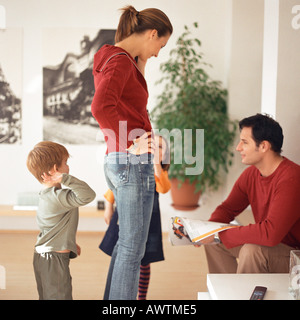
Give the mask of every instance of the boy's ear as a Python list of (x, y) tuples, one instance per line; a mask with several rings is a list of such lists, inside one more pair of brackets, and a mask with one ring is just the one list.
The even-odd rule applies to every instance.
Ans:
[(49, 170), (49, 174), (52, 175), (56, 172), (57, 172), (57, 167), (55, 163), (53, 167), (53, 168)]

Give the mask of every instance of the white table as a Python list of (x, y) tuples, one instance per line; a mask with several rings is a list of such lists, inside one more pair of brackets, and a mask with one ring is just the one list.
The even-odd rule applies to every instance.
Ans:
[[(209, 297), (214, 300), (249, 300), (255, 286), (264, 286), (268, 288), (263, 300), (293, 300), (293, 297), (288, 293), (289, 279), (289, 274), (285, 273), (286, 274), (207, 274), (207, 285)], [(205, 293), (198, 293), (198, 300), (207, 299), (208, 295)]]

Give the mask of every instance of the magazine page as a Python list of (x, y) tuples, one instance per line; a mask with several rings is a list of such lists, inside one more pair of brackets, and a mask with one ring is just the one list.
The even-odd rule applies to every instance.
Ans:
[(193, 245), (194, 244), (191, 240), (185, 229), (180, 217), (171, 217), (171, 221), (170, 225), (169, 236), (170, 241), (173, 246), (189, 245)]
[(193, 243), (200, 241), (214, 234), (225, 230), (231, 228), (238, 227), (235, 225), (227, 224), (216, 222), (199, 220), (195, 220), (184, 218), (179, 218), (183, 225), (186, 232)]

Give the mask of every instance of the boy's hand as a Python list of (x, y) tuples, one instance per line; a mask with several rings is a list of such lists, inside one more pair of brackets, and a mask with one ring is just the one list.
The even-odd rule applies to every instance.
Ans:
[(44, 173), (43, 174), (41, 177), (42, 177), (44, 183), (47, 184), (57, 183), (61, 183), (62, 179), (62, 173), (56, 171), (52, 173), (50, 171), (48, 174)]
[(81, 252), (81, 247), (77, 244), (76, 243), (77, 251), (77, 255), (80, 256)]

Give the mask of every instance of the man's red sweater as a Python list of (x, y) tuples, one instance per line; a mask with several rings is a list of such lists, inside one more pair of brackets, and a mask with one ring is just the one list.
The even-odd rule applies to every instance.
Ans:
[(289, 160), (285, 157), (273, 174), (267, 177), (263, 177), (255, 166), (251, 166), (244, 171), (236, 182), (229, 196), (213, 213), (210, 220), (227, 223), (231, 221), (250, 204), (255, 220), (255, 224), (239, 227), (224, 231), (219, 234), (221, 240), (227, 248), (231, 248), (248, 243), (266, 246), (274, 246), (280, 243), (283, 243), (292, 247), (300, 248), (300, 166)]
[(147, 85), (143, 75), (139, 70), (134, 59), (130, 55), (130, 54), (121, 48), (109, 45), (105, 45), (95, 54), (93, 72), (94, 77), (95, 93), (91, 107), (92, 114), (99, 124), (104, 134), (108, 149), (106, 153), (115, 152), (126, 152), (126, 149), (132, 144), (132, 140), (140, 136), (144, 133), (152, 130), (146, 107), (147, 106), (148, 94)]

